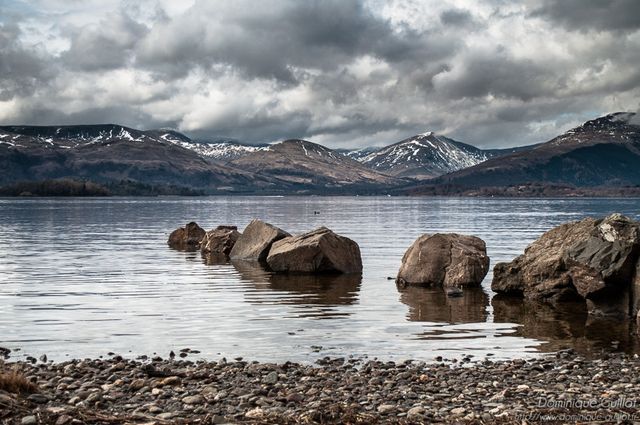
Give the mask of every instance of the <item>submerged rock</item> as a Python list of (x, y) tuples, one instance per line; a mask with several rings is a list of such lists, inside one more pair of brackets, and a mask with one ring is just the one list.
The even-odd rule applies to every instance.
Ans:
[(246, 227), (244, 231), (239, 237), (232, 249), (230, 253), (230, 258), (236, 260), (247, 260), (262, 261), (266, 260), (269, 251), (274, 242), (292, 235), (285, 231), (268, 223), (255, 219)]
[(228, 257), (233, 247), (241, 235), (237, 230), (237, 226), (218, 226), (217, 228), (207, 232), (201, 242), (200, 247), (202, 253), (207, 255)]
[(412, 284), (430, 286), (457, 287), (464, 286), (478, 286), (487, 274), (490, 260), (486, 252), (486, 246), (483, 240), (478, 237), (451, 233), (453, 234), (445, 234), (423, 235), (416, 240), (403, 256), (402, 263), (396, 281), (401, 284)]
[(635, 288), (640, 286), (638, 258), (640, 254), (640, 223), (619, 214), (614, 214), (602, 219), (587, 218), (581, 221), (563, 224), (547, 232), (526, 248), (524, 254), (507, 263), (500, 263), (495, 266), (492, 289), (499, 293), (523, 296), (527, 299), (554, 303), (581, 300), (586, 302), (589, 313), (602, 314), (637, 315), (640, 296)]
[(196, 222), (190, 222), (184, 227), (178, 228), (171, 233), (168, 240), (168, 245), (173, 248), (184, 250), (195, 250), (199, 248), (200, 244), (206, 233)]
[(276, 272), (311, 273), (362, 273), (362, 263), (359, 245), (351, 239), (339, 235), (324, 226), (312, 231), (296, 236), (283, 239), (274, 243), (267, 258), (267, 262), (270, 268)]

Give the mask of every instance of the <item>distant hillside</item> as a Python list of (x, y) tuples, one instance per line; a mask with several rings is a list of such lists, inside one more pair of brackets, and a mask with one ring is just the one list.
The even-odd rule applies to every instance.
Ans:
[(130, 181), (154, 185), (174, 185), (202, 189), (210, 193), (246, 192), (278, 186), (281, 182), (243, 170), (235, 169), (209, 161), (194, 152), (167, 141), (155, 131), (145, 132), (117, 125), (100, 125), (45, 127), (21, 126), (0, 126), (0, 167), (4, 170), (0, 177), (0, 185), (21, 181), (36, 181), (65, 178), (89, 180), (99, 183)]
[(471, 188), (517, 185), (537, 183), (570, 185), (578, 187), (613, 186), (632, 186), (640, 184), (640, 126), (634, 123), (635, 113), (616, 113), (591, 120), (547, 142), (535, 146), (531, 149), (502, 156), (430, 181), (431, 185), (452, 185)]
[(402, 180), (371, 170), (360, 163), (323, 146), (303, 140), (287, 140), (271, 145), (265, 149), (254, 152), (229, 162), (229, 165), (254, 172), (258, 172), (293, 184), (311, 186), (323, 186), (329, 188), (350, 188), (369, 186), (384, 186), (391, 187), (404, 183)]

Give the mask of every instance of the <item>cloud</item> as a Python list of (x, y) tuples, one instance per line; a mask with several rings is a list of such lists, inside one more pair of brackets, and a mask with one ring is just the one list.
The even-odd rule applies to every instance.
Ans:
[(611, 0), (609, 10), (596, 1), (498, 0), (322, 0), (209, 1), (175, 2), (167, 0), (88, 0), (84, 2), (8, 0), (8, 6), (0, 6), (0, 109), (0, 124), (36, 124), (112, 122), (143, 128), (170, 126), (198, 137), (231, 137), (250, 142), (264, 142), (303, 137), (335, 147), (390, 144), (419, 132), (433, 130), (486, 148), (542, 142), (586, 119), (618, 110), (636, 110), (640, 93), (640, 15), (635, 1)]
[(0, 101), (10, 100), (16, 96), (23, 97), (29, 96), (42, 86), (47, 84), (54, 76), (57, 71), (51, 65), (46, 54), (34, 48), (30, 49), (23, 47), (16, 41), (21, 32), (18, 26), (14, 24), (0, 24)]
[(620, 32), (625, 31), (634, 31), (640, 29), (640, 3), (636, 0), (560, 0), (541, 0), (542, 4), (533, 11), (532, 15), (552, 20), (573, 30), (584, 31), (592, 30)]
[(124, 13), (120, 12), (109, 15), (98, 23), (77, 28), (67, 29), (70, 40), (70, 48), (62, 53), (60, 60), (69, 68), (87, 71), (97, 71), (117, 68), (126, 66), (132, 62), (132, 50), (140, 39), (144, 38), (148, 28), (133, 20)]

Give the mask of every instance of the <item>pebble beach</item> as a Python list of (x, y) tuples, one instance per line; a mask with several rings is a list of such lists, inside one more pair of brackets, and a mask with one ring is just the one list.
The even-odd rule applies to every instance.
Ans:
[(508, 424), (539, 423), (630, 423), (640, 420), (637, 402), (640, 398), (640, 358), (620, 353), (604, 354), (599, 359), (585, 359), (570, 349), (538, 358), (495, 362), (488, 359), (436, 359), (432, 362), (388, 362), (364, 359), (323, 358), (314, 364), (283, 363), (279, 364), (252, 362), (240, 358), (209, 361), (184, 358), (139, 358), (134, 360), (115, 355), (107, 359), (89, 359), (60, 362), (5, 361), (2, 365), (3, 376), (22, 376), (29, 388), (8, 390), (6, 381), (0, 392), (0, 424), (180, 424), (269, 423), (278, 424), (317, 423), (321, 424), (430, 423)]

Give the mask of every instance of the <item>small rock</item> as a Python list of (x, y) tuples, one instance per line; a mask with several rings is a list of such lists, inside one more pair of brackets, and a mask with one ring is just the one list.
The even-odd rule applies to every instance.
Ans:
[(272, 385), (278, 382), (278, 376), (277, 372), (273, 371), (272, 370), (263, 380), (263, 382), (266, 384), (270, 384)]
[(250, 410), (245, 413), (245, 417), (249, 419), (258, 419), (263, 417), (264, 416), (264, 412), (261, 408), (257, 407), (257, 408)]
[(194, 395), (192, 396), (188, 396), (183, 398), (182, 401), (183, 403), (191, 405), (197, 405), (202, 404), (206, 401), (204, 399), (201, 395)]
[(49, 398), (41, 394), (31, 394), (26, 398), (30, 401), (39, 404), (45, 404), (49, 402)]
[(418, 416), (424, 414), (425, 410), (422, 406), (417, 406), (412, 408), (407, 411), (407, 416), (409, 417), (413, 417)]
[(461, 415), (463, 415), (466, 411), (466, 409), (462, 407), (457, 407), (459, 408), (455, 408), (450, 411), (451, 414), (456, 416)]
[(379, 414), (384, 414), (392, 412), (397, 407), (394, 405), (388, 404), (384, 404), (379, 406), (378, 406), (377, 410)]
[(21, 425), (36, 425), (37, 423), (37, 419), (35, 416), (31, 415), (32, 416), (26, 416), (21, 419)]
[(171, 376), (162, 380), (161, 383), (164, 386), (168, 386), (179, 385), (180, 383), (180, 378), (176, 376)]

